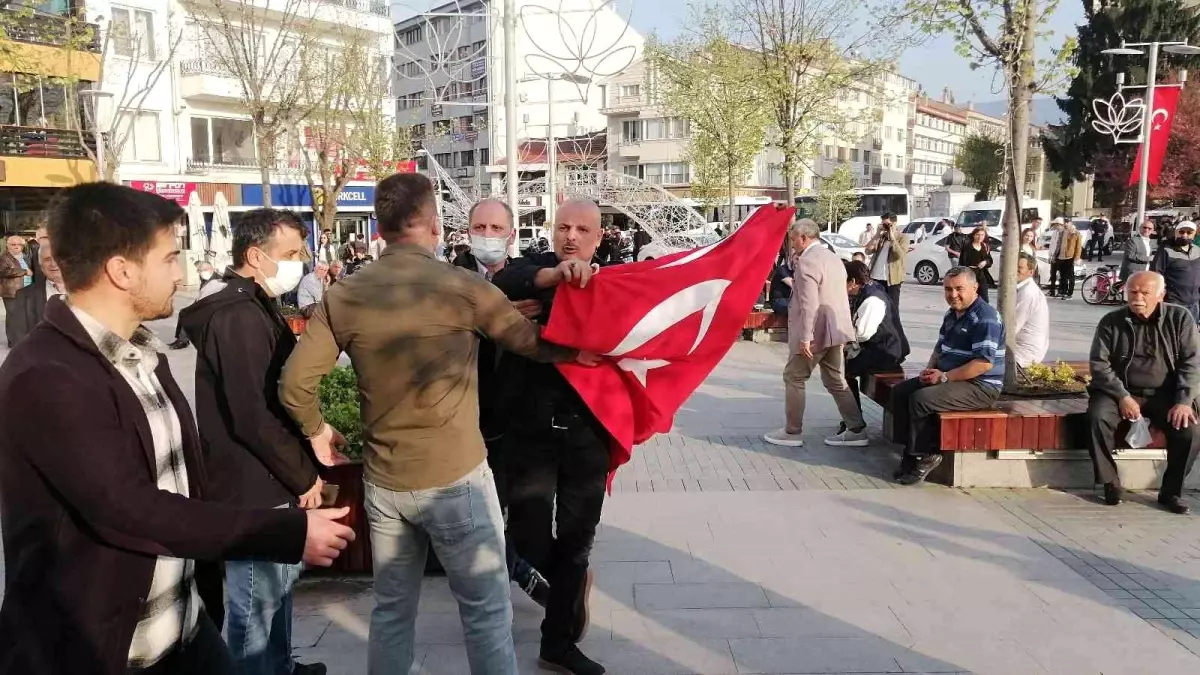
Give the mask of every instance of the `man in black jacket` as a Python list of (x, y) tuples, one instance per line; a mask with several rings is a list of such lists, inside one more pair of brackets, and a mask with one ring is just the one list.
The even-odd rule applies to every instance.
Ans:
[(175, 226), (184, 214), (177, 204), (152, 194), (109, 183), (90, 183), (63, 189), (49, 208), (51, 244), (69, 292), (69, 305), (56, 297), (48, 302), (46, 317), (9, 355), (0, 370), (0, 510), (3, 520), (6, 585), (0, 615), (0, 672), (27, 675), (228, 675), (234, 668), (209, 605), (201, 612), (202, 593), (195, 582), (201, 562), (250, 557), (328, 566), (354, 533), (329, 519), (346, 515), (346, 510), (310, 512), (241, 508), (209, 501), (207, 474), (192, 414), (155, 336), (141, 324), (172, 315), (172, 298), (180, 278)]
[[(276, 298), (294, 289), (302, 275), (305, 227), (294, 213), (267, 208), (246, 212), (234, 232), (233, 267), (221, 278), (206, 285), (197, 301), (182, 312), (179, 321), (198, 351), (195, 376), (197, 416), (214, 499), (240, 505), (270, 508), (319, 508), (322, 484), (307, 440), (280, 404), (277, 391), (282, 368), (297, 343), (278, 309)], [(300, 571), (300, 566), (264, 561), (233, 561), (226, 564), (229, 645), (242, 675), (324, 674), (323, 664), (293, 665), (291, 654), (291, 588)]]
[[(519, 358), (523, 371), (519, 387), (506, 391), (511, 400), (508, 430), (509, 534), (523, 557), (548, 576), (550, 591), (542, 631), (540, 661), (544, 667), (574, 675), (600, 675), (606, 670), (575, 647), (587, 629), (588, 599), (592, 576), (587, 564), (603, 505), (609, 461), (609, 435), (556, 367)], [(492, 280), (512, 300), (540, 300), (544, 309), (537, 319), (543, 326), (548, 320), (556, 288), (563, 283), (586, 285), (593, 272), (592, 259), (602, 237), (599, 207), (591, 201), (569, 200), (558, 209), (553, 231), (554, 251), (527, 256), (506, 266)]]
[[(508, 506), (507, 474), (505, 456), (505, 430), (508, 419), (508, 398), (504, 389), (514, 386), (523, 365), (513, 355), (508, 355), (492, 340), (480, 338), (478, 361), (478, 380), (480, 428), (487, 448), (487, 461), (493, 472), (501, 508)], [(496, 199), (484, 199), (473, 205), (468, 213), (471, 249), (455, 257), (452, 264), (479, 274), (490, 280), (510, 262), (507, 252), (514, 238), (513, 217), (506, 202)], [(511, 580), (516, 583), (538, 604), (545, 608), (549, 592), (549, 584), (542, 574), (519, 555), (511, 535), (506, 540), (506, 560)], [(536, 300), (523, 300), (512, 303), (527, 319), (535, 319), (542, 311), (541, 303)]]
[(66, 290), (63, 284), (61, 272), (51, 256), (51, 250), (47, 241), (38, 248), (39, 263), (38, 268), (42, 270), (41, 278), (17, 292), (13, 305), (14, 311), (6, 316), (6, 327), (13, 339), (15, 344), (28, 334), (44, 317), (49, 298), (65, 295)]
[(1116, 429), (1121, 420), (1134, 421), (1144, 417), (1167, 437), (1167, 464), (1157, 500), (1165, 509), (1184, 515), (1190, 509), (1181, 499), (1183, 484), (1195, 459), (1197, 435), (1196, 399), (1200, 391), (1200, 352), (1195, 322), (1185, 308), (1163, 302), (1164, 290), (1163, 277), (1157, 273), (1144, 271), (1131, 275), (1125, 288), (1127, 307), (1113, 311), (1100, 320), (1091, 346), (1088, 420), (1090, 435), (1089, 449), (1092, 455), (1097, 483), (1103, 483), (1106, 502), (1114, 506), (1122, 501), (1122, 486), (1113, 455)]
[(1200, 322), (1200, 247), (1195, 246), (1196, 225), (1190, 221), (1183, 221), (1175, 226), (1173, 237), (1161, 240), (1149, 269), (1162, 275), (1165, 281), (1165, 300), (1170, 303), (1180, 305), (1188, 309), (1194, 320)]

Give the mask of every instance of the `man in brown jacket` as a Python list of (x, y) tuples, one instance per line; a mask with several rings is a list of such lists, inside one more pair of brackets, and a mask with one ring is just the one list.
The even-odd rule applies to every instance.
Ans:
[(867, 255), (871, 256), (868, 266), (872, 278), (885, 288), (893, 306), (891, 317), (894, 329), (900, 339), (902, 356), (907, 356), (910, 352), (909, 344), (904, 332), (900, 316), (900, 298), (902, 285), (906, 277), (906, 256), (909, 246), (909, 238), (896, 225), (896, 216), (889, 212), (882, 215), (879, 232), (865, 248)]
[(0, 672), (28, 675), (180, 675), (227, 675), (235, 670), (217, 627), (202, 608), (196, 560), (263, 559), (328, 566), (354, 532), (332, 521), (347, 510), (311, 511), (237, 508), (206, 501), (207, 477), (192, 414), (155, 337), (141, 323), (170, 316), (174, 292), (181, 277), (174, 228), (184, 213), (176, 204), (155, 195), (108, 183), (90, 183), (62, 190), (50, 210), (50, 238), (71, 302), (50, 299), (45, 320), (22, 340), (0, 367), (0, 512), (3, 522), (6, 586), (0, 614)]
[(845, 267), (840, 258), (821, 244), (819, 227), (811, 218), (794, 222), (789, 231), (789, 241), (794, 252), (794, 290), (790, 300), (788, 325), (789, 359), (784, 371), (786, 427), (764, 435), (764, 440), (774, 445), (797, 447), (803, 446), (802, 434), (807, 381), (816, 367), (820, 367), (823, 384), (835, 401), (846, 427), (844, 431), (825, 441), (830, 445), (866, 446), (865, 422), (845, 378), (844, 344), (854, 341), (856, 335), (847, 297)]
[(368, 649), (370, 673), (408, 673), (414, 658), (415, 621), (428, 548), (431, 544), (449, 578), (459, 604), (471, 673), (475, 675), (517, 675), (502, 512), (479, 424), (477, 381), (480, 334), (508, 351), (545, 362), (579, 360), (590, 364), (596, 357), (543, 342), (537, 327), (517, 311), (502, 292), (478, 274), (437, 261), (433, 253), (443, 239), (432, 182), (420, 174), (398, 174), (379, 182), (375, 206), (380, 234), (389, 242), (380, 259), (332, 286), (312, 314), (305, 332), (286, 364), (280, 386), (280, 399), (312, 442), (319, 461), (332, 464), (333, 446), (345, 442), (323, 419), (318, 403), (318, 385), (345, 351), (355, 368), (362, 405), (366, 508), (371, 527), (376, 606), (372, 614)]
[[(32, 282), (32, 272), (31, 267), (24, 258), (24, 240), (19, 236), (14, 235), (6, 238), (6, 250), (0, 254), (0, 296), (3, 300), (6, 315), (16, 311), (15, 300), (17, 292)], [(7, 343), (10, 348), (15, 345), (16, 340), (11, 331), (6, 328)]]

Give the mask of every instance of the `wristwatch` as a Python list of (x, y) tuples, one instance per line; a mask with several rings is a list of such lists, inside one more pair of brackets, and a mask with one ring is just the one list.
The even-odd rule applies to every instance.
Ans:
[(940, 383), (944, 384), (948, 382), (948, 377), (947, 373), (943, 372), (942, 372), (940, 376), (939, 383)]

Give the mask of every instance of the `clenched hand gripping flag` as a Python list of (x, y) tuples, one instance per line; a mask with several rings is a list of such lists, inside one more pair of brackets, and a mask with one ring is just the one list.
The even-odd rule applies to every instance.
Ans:
[(776, 257), (795, 210), (769, 205), (761, 207), (732, 236), (712, 245), (643, 262), (604, 268), (583, 289), (569, 284), (558, 289), (544, 337), (551, 341), (610, 357), (594, 368), (562, 363), (558, 367), (615, 440), (610, 456), (610, 475), (631, 457), (632, 447), (658, 433), (669, 432), (676, 411), (712, 371), (737, 340)]

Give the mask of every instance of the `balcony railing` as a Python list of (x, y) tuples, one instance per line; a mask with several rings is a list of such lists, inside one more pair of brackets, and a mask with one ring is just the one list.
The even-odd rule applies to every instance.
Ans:
[[(6, 39), (26, 43), (56, 46), (67, 46), (69, 42), (74, 48), (97, 53), (101, 51), (100, 32), (98, 24), (73, 21), (69, 18), (38, 14), (30, 15), (21, 14), (22, 10), (5, 8), (0, 10), (11, 15), (4, 19)], [(80, 39), (86, 33), (91, 33), (85, 42)], [(11, 13), (19, 15), (12, 18)]]
[(70, 158), (85, 159), (89, 157), (87, 149), (95, 150), (94, 135), (85, 132), (82, 144), (78, 132), (74, 130), (11, 126), (0, 126), (0, 155), (8, 156), (48, 158)]
[[(203, 172), (212, 169), (239, 169), (258, 170), (261, 166), (256, 158), (236, 157), (234, 158), (187, 158), (187, 172)], [(271, 162), (271, 169), (276, 171), (299, 170), (304, 169), (304, 163), (299, 159), (279, 159)]]
[(232, 74), (220, 59), (213, 57), (202, 57), (198, 58), (188, 59), (180, 61), (180, 71), (182, 75), (205, 74), (232, 77)]
[(382, 0), (317, 0), (322, 3), (325, 4), (338, 6), (362, 12), (384, 17), (389, 17), (389, 12), (387, 3)]

